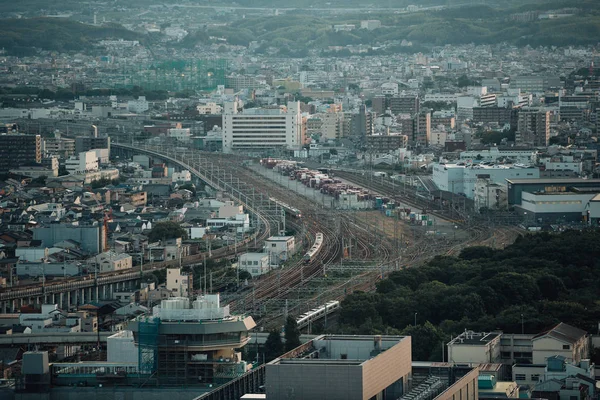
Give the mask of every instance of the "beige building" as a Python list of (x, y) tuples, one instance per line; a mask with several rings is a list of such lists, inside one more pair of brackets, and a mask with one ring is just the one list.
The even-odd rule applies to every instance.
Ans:
[(481, 333), (470, 331), (465, 331), (448, 343), (448, 358), (449, 362), (460, 363), (499, 363), (501, 358), (500, 341), (502, 333), (498, 332)]
[(167, 271), (166, 284), (166, 288), (172, 292), (174, 296), (183, 297), (188, 297), (192, 294), (193, 288), (193, 275), (190, 273), (183, 273), (180, 268), (168, 268)]
[(548, 331), (535, 335), (532, 340), (533, 344), (533, 364), (545, 364), (548, 358), (556, 355), (563, 356), (567, 362), (578, 364), (583, 359), (588, 358), (589, 352), (589, 336), (587, 332), (563, 323), (560, 323)]
[(108, 251), (100, 254), (94, 257), (92, 262), (98, 267), (98, 272), (108, 272), (127, 269), (132, 268), (132, 258), (130, 255), (122, 253), (117, 253), (113, 251)]

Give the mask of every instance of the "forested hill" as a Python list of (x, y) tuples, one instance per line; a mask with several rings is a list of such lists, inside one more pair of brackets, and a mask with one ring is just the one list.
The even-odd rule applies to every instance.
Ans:
[[(437, 257), (425, 265), (392, 273), (389, 278), (378, 282), (376, 293), (353, 293), (343, 301), (340, 319), (342, 333), (394, 333), (411, 334), (423, 338), (416, 349), (416, 359), (441, 359), (440, 343), (465, 330), (488, 331), (499, 329), (505, 332), (520, 333), (522, 319), (526, 333), (538, 333), (561, 321), (591, 332), (596, 332), (600, 305), (600, 231), (570, 231), (559, 234), (538, 234), (521, 237), (512, 245), (503, 250), (496, 250), (486, 247), (473, 247), (465, 249), (458, 257)], [(416, 313), (417, 327), (413, 327)]]
[(0, 26), (2, 26), (2, 33), (0, 37), (0, 48), (4, 48), (9, 54), (30, 54), (32, 46), (46, 50), (63, 52), (68, 51), (78, 51), (89, 50), (97, 40), (108, 39), (142, 40), (142, 35), (128, 30), (119, 25), (91, 26), (71, 20), (59, 18), (33, 18), (29, 19), (6, 19), (0, 20)]

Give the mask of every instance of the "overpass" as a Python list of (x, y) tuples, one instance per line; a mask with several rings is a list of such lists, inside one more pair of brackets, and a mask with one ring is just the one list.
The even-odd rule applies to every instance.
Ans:
[[(278, 222), (283, 212), (278, 206), (262, 193), (257, 192), (253, 186), (241, 182), (221, 166), (216, 165), (209, 161), (199, 152), (179, 148), (150, 146), (143, 144), (131, 144), (111, 143), (112, 149), (125, 154), (146, 154), (180, 168), (189, 170), (195, 177), (239, 202), (255, 217), (255, 233), (244, 241), (206, 253), (181, 258), (181, 265), (199, 264), (205, 259), (226, 257), (237, 253), (237, 249), (252, 241), (261, 242), (270, 236), (272, 230), (278, 229)], [(93, 275), (74, 277), (58, 281), (47, 281), (37, 284), (0, 289), (0, 312), (4, 313), (16, 310), (24, 304), (58, 304), (65, 310), (88, 302), (112, 299), (115, 292), (124, 291), (131, 291), (137, 288), (143, 276), (157, 270), (180, 265), (178, 260), (154, 263), (124, 271), (117, 271)], [(232, 167), (231, 163), (226, 167)]]
[[(106, 343), (108, 337), (117, 332), (66, 332), (64, 333), (40, 333), (0, 335), (0, 347), (8, 347), (24, 345), (56, 345), (71, 344), (75, 345), (90, 344), (96, 344), (98, 340), (102, 343)], [(250, 335), (251, 339), (247, 346), (264, 344), (269, 334), (262, 332), (255, 332)], [(300, 337), (301, 342), (307, 342), (317, 335), (302, 334)]]

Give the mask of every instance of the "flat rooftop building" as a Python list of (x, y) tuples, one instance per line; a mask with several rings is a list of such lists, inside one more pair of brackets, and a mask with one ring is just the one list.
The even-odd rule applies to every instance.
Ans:
[(325, 399), (330, 400), (369, 400), (374, 399), (427, 400), (476, 400), (478, 395), (477, 381), (480, 369), (465, 364), (459, 365), (444, 363), (412, 363), (411, 337), (398, 336), (336, 335), (321, 335), (284, 354), (278, 358), (211, 392), (200, 396), (194, 400), (217, 400), (231, 398), (266, 398), (247, 395), (261, 394), (270, 400), (296, 399), (301, 400)]

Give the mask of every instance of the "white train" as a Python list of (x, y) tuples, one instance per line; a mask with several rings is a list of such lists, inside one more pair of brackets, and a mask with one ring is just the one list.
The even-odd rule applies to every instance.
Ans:
[(318, 233), (316, 234), (316, 238), (314, 243), (313, 245), (305, 255), (304, 254), (303, 260), (307, 263), (311, 262), (321, 249), (323, 245), (323, 233)]
[(296, 322), (299, 329), (303, 328), (307, 326), (312, 322), (317, 320), (334, 311), (340, 308), (340, 302), (336, 300), (330, 301), (325, 304), (313, 309), (297, 318)]

